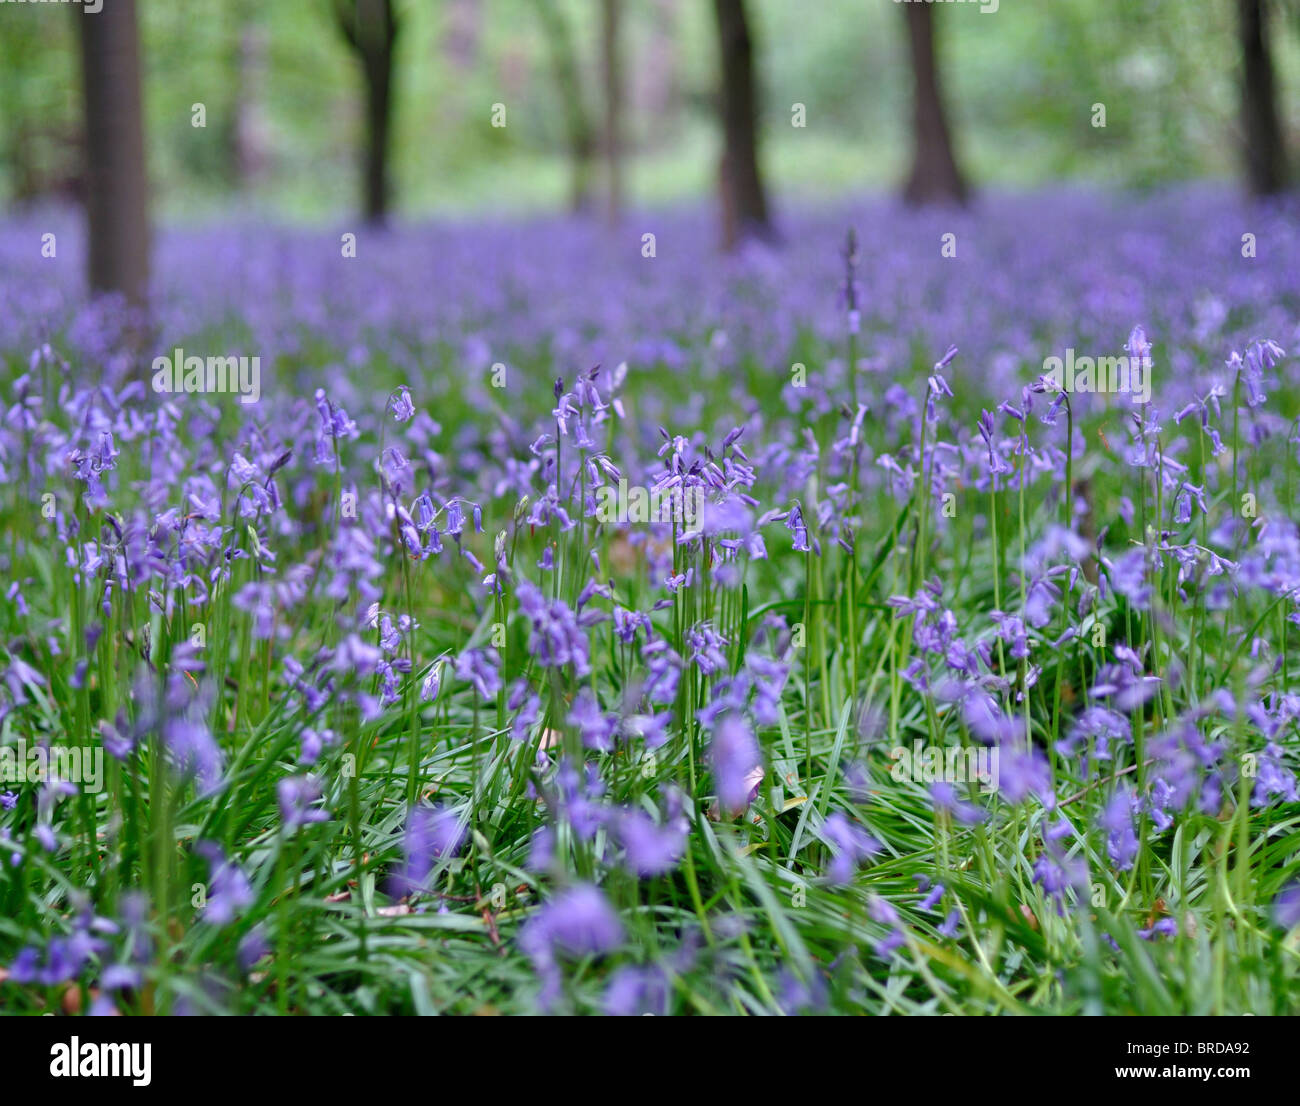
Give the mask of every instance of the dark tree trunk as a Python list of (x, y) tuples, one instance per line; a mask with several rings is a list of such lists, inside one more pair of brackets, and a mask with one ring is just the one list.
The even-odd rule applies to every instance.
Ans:
[(92, 16), (75, 11), (80, 37), (82, 59), (86, 164), (85, 199), (88, 221), (88, 279), (93, 292), (122, 293), (132, 304), (145, 305), (149, 286), (150, 249), (139, 45), (135, 0), (117, 0)]
[(967, 197), (966, 187), (956, 162), (942, 96), (939, 67), (937, 62), (932, 8), (928, 4), (910, 3), (902, 5), (907, 26), (911, 64), (914, 80), (913, 140), (914, 148), (912, 167), (903, 192), (905, 201), (910, 204), (947, 203), (963, 204)]
[(622, 0), (602, 0), (602, 74), (605, 91), (604, 146), (607, 170), (607, 216), (611, 223), (616, 222), (622, 206), (623, 194), (622, 135), (623, 83), (620, 52), (620, 31)]
[(536, 9), (548, 42), (554, 77), (564, 111), (566, 136), (570, 157), (570, 209), (575, 213), (587, 210), (590, 204), (592, 162), (595, 154), (595, 138), (583, 94), (582, 83), (571, 31), (562, 9), (551, 0), (536, 0)]
[(759, 170), (757, 143), (757, 95), (754, 76), (753, 43), (743, 0), (714, 0), (719, 40), (721, 67), (720, 105), (724, 142), (720, 171), (723, 246), (729, 249), (748, 236), (770, 237), (772, 232), (766, 198)]
[(1246, 168), (1249, 188), (1253, 194), (1263, 196), (1280, 192), (1286, 185), (1286, 161), (1275, 91), (1275, 83), (1267, 27), (1267, 3), (1263, 0), (1237, 0), (1242, 60), (1242, 120), (1245, 137)]
[(392, 0), (336, 0), (335, 10), (341, 30), (360, 61), (366, 86), (366, 110), (367, 132), (363, 158), (364, 215), (368, 223), (380, 226), (386, 221), (390, 197), (388, 152), (392, 105), (392, 79), (395, 44), (399, 28), (394, 14)]

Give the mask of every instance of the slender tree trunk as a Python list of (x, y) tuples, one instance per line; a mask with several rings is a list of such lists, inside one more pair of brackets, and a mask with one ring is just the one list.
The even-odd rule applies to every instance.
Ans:
[(964, 203), (967, 197), (967, 188), (957, 165), (942, 96), (939, 67), (937, 61), (932, 7), (922, 3), (907, 3), (902, 6), (907, 26), (911, 64), (914, 79), (913, 116), (913, 162), (903, 193), (905, 201), (915, 205), (931, 203)]
[(86, 165), (86, 206), (88, 221), (88, 278), (92, 292), (121, 293), (133, 304), (145, 305), (149, 291), (150, 243), (138, 29), (135, 0), (117, 0), (91, 16), (74, 9), (80, 37), (82, 59)]
[(754, 47), (743, 0), (714, 0), (720, 50), (721, 72), (720, 105), (724, 142), (720, 173), (723, 246), (729, 250), (747, 236), (771, 237), (772, 232), (765, 193), (759, 169), (757, 127), (758, 111), (753, 59)]
[(680, 101), (679, 66), (677, 39), (678, 10), (676, 0), (655, 0), (652, 7), (653, 23), (644, 51), (645, 64), (636, 70), (641, 82), (641, 97), (632, 97), (640, 119), (644, 119), (650, 142), (657, 144), (667, 140), (672, 132)]
[(269, 44), (267, 29), (259, 16), (259, 0), (226, 0), (227, 35), (231, 51), (230, 61), (233, 84), (227, 132), (229, 171), (235, 188), (244, 189), (251, 185), (265, 166), (267, 158), (265, 143), (266, 130), (264, 101)]
[(336, 0), (336, 13), (341, 30), (361, 62), (366, 88), (366, 110), (367, 134), (363, 157), (364, 218), (372, 225), (381, 225), (386, 221), (391, 194), (389, 176), (389, 140), (392, 109), (392, 85), (394, 50), (399, 27), (394, 14), (392, 0)]
[(623, 77), (620, 52), (622, 0), (602, 0), (602, 72), (605, 91), (605, 107), (603, 140), (607, 169), (607, 216), (611, 223), (617, 221), (623, 202), (623, 145), (622, 124), (623, 102)]
[(564, 111), (566, 136), (570, 157), (570, 209), (576, 213), (586, 211), (590, 205), (592, 164), (595, 152), (595, 137), (583, 94), (582, 81), (570, 27), (562, 9), (551, 0), (536, 0), (535, 6), (548, 42), (554, 78)]
[(368, 138), (366, 154), (365, 183), (365, 212), (368, 223), (382, 224), (387, 218), (390, 194), (388, 168), (388, 154), (391, 111), (391, 56), (386, 48), (377, 59), (367, 66), (367, 91)]
[(1277, 193), (1286, 186), (1286, 160), (1277, 104), (1274, 75), (1268, 36), (1266, 0), (1237, 0), (1242, 63), (1242, 121), (1244, 130), (1247, 179), (1251, 193), (1261, 196)]

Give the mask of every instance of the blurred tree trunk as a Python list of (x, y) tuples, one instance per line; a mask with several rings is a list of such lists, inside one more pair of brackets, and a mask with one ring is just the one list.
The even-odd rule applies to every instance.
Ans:
[(394, 50), (399, 28), (391, 0), (335, 0), (335, 11), (340, 29), (361, 62), (366, 86), (367, 135), (363, 161), (364, 212), (367, 223), (380, 226), (386, 221), (390, 196), (389, 167), (389, 140), (392, 111), (392, 85)]
[(937, 61), (932, 8), (928, 4), (909, 3), (901, 5), (906, 21), (914, 86), (913, 109), (913, 162), (903, 193), (905, 201), (910, 204), (945, 203), (964, 203), (967, 196), (966, 186), (956, 163), (942, 96), (939, 67)]
[(757, 146), (757, 96), (754, 77), (752, 38), (746, 15), (744, 0), (714, 0), (721, 60), (720, 104), (724, 143), (720, 172), (723, 247), (730, 249), (746, 236), (771, 237), (771, 231), (767, 203), (759, 169)]
[(650, 34), (644, 48), (644, 64), (634, 67), (633, 75), (639, 86), (632, 98), (638, 121), (644, 120), (650, 143), (658, 144), (670, 139), (679, 110), (681, 97), (677, 37), (678, 12), (676, 0), (653, 0)]
[(149, 288), (150, 246), (139, 45), (135, 0), (117, 0), (92, 16), (73, 8), (79, 32), (82, 58), (86, 169), (85, 197), (88, 222), (88, 281), (93, 292), (122, 293), (132, 304), (145, 305)]
[(1247, 178), (1251, 192), (1261, 197), (1282, 191), (1286, 183), (1286, 160), (1277, 104), (1273, 68), (1268, 35), (1266, 0), (1238, 0), (1237, 4), (1242, 63), (1242, 120), (1245, 137)]
[(605, 93), (604, 133), (603, 139), (607, 168), (607, 216), (611, 223), (617, 221), (623, 203), (623, 137), (622, 133), (623, 85), (620, 50), (620, 33), (622, 0), (602, 0), (601, 39), (602, 74)]
[(267, 129), (262, 103), (264, 80), (267, 69), (268, 39), (264, 29), (251, 21), (244, 24), (238, 31), (237, 63), (238, 85), (235, 95), (235, 103), (231, 138), (236, 180), (240, 188), (249, 186), (264, 169), (268, 160), (266, 139)]
[(267, 31), (260, 18), (259, 0), (227, 0), (225, 37), (229, 50), (229, 70), (231, 74), (230, 110), (224, 125), (223, 137), (226, 147), (227, 169), (233, 186), (238, 189), (248, 188), (263, 170), (267, 160), (264, 103), (269, 44)]
[(562, 9), (552, 0), (536, 0), (535, 5), (548, 43), (554, 77), (563, 107), (571, 171), (569, 208), (576, 213), (589, 209), (592, 166), (595, 150), (595, 136), (584, 99), (581, 77), (571, 30)]

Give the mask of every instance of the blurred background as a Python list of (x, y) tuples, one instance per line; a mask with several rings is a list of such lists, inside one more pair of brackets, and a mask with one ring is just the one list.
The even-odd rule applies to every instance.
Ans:
[[(152, 221), (193, 223), (237, 215), (316, 224), (362, 213), (371, 221), (575, 211), (616, 219), (618, 211), (721, 199), (723, 243), (778, 223), (781, 205), (827, 202), (848, 194), (901, 190), (913, 202), (959, 202), (981, 191), (1074, 183), (1140, 189), (1196, 178), (1239, 181), (1255, 194), (1282, 191), (1292, 179), (1284, 151), (1300, 149), (1300, 0), (990, 0), (933, 4), (854, 0), (214, 0), (103, 0), (103, 11), (88, 15), (72, 3), (0, 3), (0, 194), (11, 211), (82, 200), (94, 176), (130, 193), (144, 174)], [(132, 164), (132, 81), (138, 83), (144, 167)]]

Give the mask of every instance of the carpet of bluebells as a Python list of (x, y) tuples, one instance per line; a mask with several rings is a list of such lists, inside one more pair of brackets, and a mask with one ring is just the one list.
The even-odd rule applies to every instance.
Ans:
[[(986, 198), (969, 213), (908, 213), (884, 201), (784, 214), (781, 241), (719, 256), (710, 212), (686, 210), (628, 220), (619, 231), (568, 220), (328, 231), (231, 224), (158, 233), (152, 314), (84, 298), (78, 222), (58, 212), (0, 228), (0, 746), (103, 752), (100, 786), (49, 776), (0, 782), (0, 1009), (22, 1013), (519, 1013), (1280, 1014), (1300, 998), (1300, 798), (1297, 788), (1300, 536), (1292, 507), (1300, 470), (1300, 222), (1285, 208), (1248, 208), (1229, 194), (1191, 190), (1125, 199), (1066, 193)], [(262, 397), (153, 391), (150, 364), (180, 346), (187, 355), (259, 357)], [(1151, 397), (1061, 391), (1042, 379), (1044, 358), (1149, 357)], [(618, 486), (703, 495), (698, 516), (609, 521), (597, 503)], [(900, 774), (897, 749), (997, 753), (997, 786), (920, 770)]]

